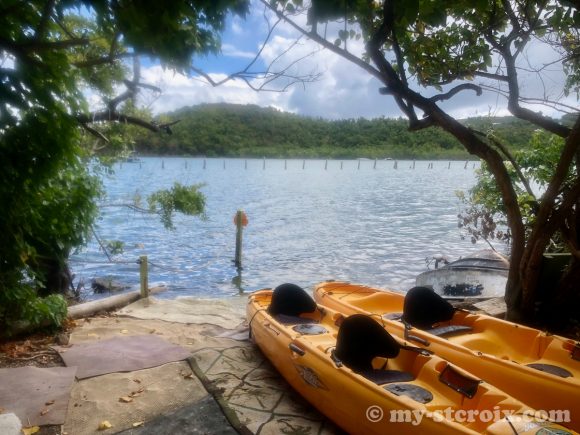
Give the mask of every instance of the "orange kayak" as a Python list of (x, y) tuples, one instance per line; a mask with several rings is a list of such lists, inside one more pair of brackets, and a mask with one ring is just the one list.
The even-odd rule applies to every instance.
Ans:
[(580, 431), (580, 344), (564, 337), (547, 334), (535, 329), (487, 316), (454, 309), (445, 301), (429, 289), (417, 286), (406, 294), (343, 282), (325, 282), (315, 286), (314, 299), (320, 304), (347, 315), (359, 313), (375, 316), (391, 334), (407, 340), (461, 367), (534, 408), (542, 410), (569, 420), (565, 425)]
[(290, 385), (320, 411), (342, 428), (352, 434), (478, 434), (569, 434), (576, 433), (542, 418), (519, 401), (466, 371), (424, 350), (390, 335), (376, 319), (366, 315), (345, 316), (331, 309), (316, 305), (310, 296), (297, 286), (285, 284), (273, 290), (260, 290), (250, 295), (247, 307), (247, 316), (251, 337)]

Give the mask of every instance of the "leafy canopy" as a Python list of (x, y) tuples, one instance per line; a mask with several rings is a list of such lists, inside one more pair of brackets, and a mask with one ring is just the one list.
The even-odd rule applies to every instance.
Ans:
[[(142, 117), (136, 107), (137, 92), (141, 89), (155, 90), (152, 86), (140, 82), (138, 56), (147, 56), (187, 74), (194, 55), (219, 51), (220, 37), (228, 13), (246, 14), (248, 0), (178, 0), (167, 2), (148, 0), (4, 0), (0, 5), (0, 202), (3, 212), (0, 216), (0, 331), (17, 319), (25, 319), (33, 324), (58, 323), (64, 314), (64, 304), (54, 298), (38, 299), (35, 291), (39, 288), (50, 292), (66, 281), (64, 264), (72, 248), (84, 243), (97, 213), (95, 202), (100, 192), (99, 182), (87, 169), (86, 161), (101, 145), (80, 136), (80, 128), (104, 142), (111, 142), (99, 130), (116, 134), (115, 129), (103, 129), (102, 123), (121, 122), (160, 131), (161, 127)], [(102, 100), (103, 109), (91, 112), (86, 95)], [(124, 86), (127, 92), (116, 95)]]

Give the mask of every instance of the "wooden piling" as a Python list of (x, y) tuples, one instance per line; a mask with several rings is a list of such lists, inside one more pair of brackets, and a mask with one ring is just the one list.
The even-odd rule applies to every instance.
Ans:
[(247, 160), (245, 160), (245, 169), (247, 169)]
[(149, 296), (148, 277), (148, 257), (145, 255), (139, 257), (140, 271), (140, 294), (141, 298), (146, 298)]
[(284, 169), (287, 170), (287, 160), (285, 160), (284, 163)]
[(165, 168), (164, 161), (163, 159), (162, 161), (162, 169), (164, 169)]
[(206, 159), (204, 159), (203, 162), (203, 168), (205, 171), (206, 167)]
[(377, 161), (377, 159), (375, 159), (373, 169), (376, 169)]
[(235, 256), (234, 263), (238, 270), (242, 269), (242, 250), (243, 228), (248, 223), (247, 218), (242, 210), (238, 210), (235, 216), (234, 221), (236, 228), (236, 235)]
[(342, 171), (343, 167), (343, 163), (341, 160), (340, 168)]
[(451, 163), (451, 161), (449, 161), (448, 165), (448, 169), (450, 169)]
[(398, 162), (399, 161), (395, 160), (394, 165), (394, 169), (398, 169)]
[(360, 160), (358, 160), (358, 164), (357, 169), (360, 170), (360, 162), (361, 164)]
[(266, 168), (266, 159), (264, 156), (263, 161), (263, 170), (267, 169)]
[(328, 162), (328, 160), (326, 160), (325, 163), (325, 170), (327, 170)]
[(305, 160), (303, 160), (302, 170), (303, 169), (304, 171), (305, 167)]

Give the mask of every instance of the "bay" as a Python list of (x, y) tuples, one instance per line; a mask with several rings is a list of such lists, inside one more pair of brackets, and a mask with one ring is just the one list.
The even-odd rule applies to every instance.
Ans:
[[(480, 163), (435, 161), (431, 170), (427, 161), (410, 161), (227, 159), (141, 157), (138, 162), (117, 164), (112, 175), (104, 177), (107, 204), (127, 204), (158, 189), (170, 188), (175, 181), (184, 184), (204, 183), (202, 190), (207, 199), (205, 219), (180, 215), (175, 218), (175, 231), (166, 231), (158, 219), (123, 207), (103, 207), (97, 229), (101, 239), (124, 241), (124, 251), (111, 265), (95, 240), (71, 257), (71, 265), (77, 281), (81, 278), (87, 284), (94, 278), (108, 277), (135, 287), (139, 282), (138, 256), (148, 255), (150, 283), (164, 282), (170, 288), (162, 297), (190, 296), (223, 297), (290, 282), (309, 288), (320, 281), (335, 279), (403, 290), (413, 287), (415, 276), (426, 269), (426, 259), (441, 252), (454, 259), (481, 248), (461, 239), (457, 223), (460, 204), (454, 191), (470, 189), (475, 181), (475, 169)], [(232, 262), (235, 248), (234, 213), (243, 208), (250, 222), (244, 231), (243, 268), (240, 276)], [(86, 284), (85, 299), (100, 297), (92, 294)]]

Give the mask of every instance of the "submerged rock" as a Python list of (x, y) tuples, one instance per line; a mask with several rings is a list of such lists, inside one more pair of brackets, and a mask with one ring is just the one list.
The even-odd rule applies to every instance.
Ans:
[(95, 293), (99, 293), (119, 292), (131, 287), (127, 285), (116, 281), (110, 278), (96, 278), (91, 281), (91, 287)]

